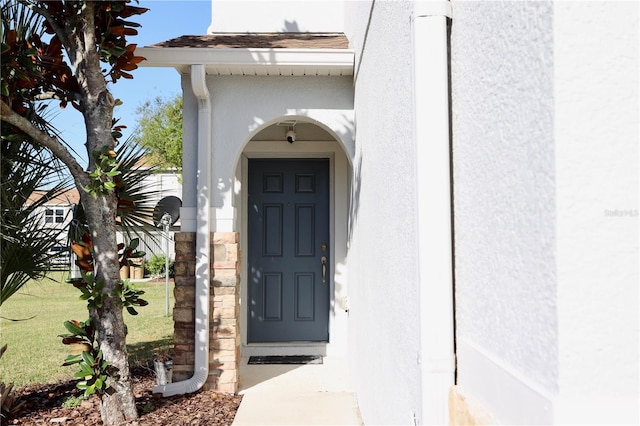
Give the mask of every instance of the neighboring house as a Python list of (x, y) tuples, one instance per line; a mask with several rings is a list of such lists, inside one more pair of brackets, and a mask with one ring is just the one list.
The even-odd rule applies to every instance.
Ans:
[[(58, 237), (57, 243), (53, 246), (52, 251), (68, 251), (68, 230), (73, 217), (75, 207), (79, 202), (79, 194), (76, 188), (69, 188), (54, 198), (49, 200), (33, 213), (40, 217), (40, 223), (43, 228), (52, 228), (62, 230)], [(145, 179), (144, 184), (153, 190), (158, 192), (154, 196), (155, 203), (164, 197), (173, 196), (180, 198), (182, 190), (179, 180), (179, 175), (169, 171), (154, 174)], [(138, 237), (141, 243), (139, 250), (145, 251), (147, 260), (154, 254), (164, 254), (165, 249), (163, 232), (152, 229), (151, 233), (154, 237), (139, 233)], [(35, 191), (26, 202), (30, 203), (41, 198), (45, 191)], [(118, 231), (117, 241), (122, 242), (126, 239), (122, 231)], [(169, 256), (172, 260), (174, 256), (174, 246), (169, 244)], [(69, 258), (61, 257), (57, 263), (67, 263)], [(172, 239), (175, 227), (171, 228), (170, 237)], [(179, 220), (175, 225), (179, 227)]]
[[(79, 201), (79, 195), (77, 190), (69, 188), (64, 190), (55, 197), (47, 200), (41, 207), (35, 209), (34, 214), (40, 217), (39, 222), (42, 228), (67, 229), (73, 217), (73, 210)], [(38, 190), (33, 192), (26, 201), (26, 204), (29, 205), (41, 199), (47, 192)]]
[(324, 354), (348, 356), (363, 421), (367, 424), (458, 423), (486, 422), (507, 424), (638, 423), (639, 296), (638, 287), (638, 6), (637, 2), (317, 1), (213, 1), (209, 35), (186, 36), (137, 50), (149, 66), (176, 67), (184, 90), (184, 155), (182, 225), (177, 236), (174, 381), (157, 389), (167, 395), (193, 391), (203, 385), (223, 391), (237, 391), (240, 354)]
[[(68, 228), (73, 216), (73, 211), (79, 200), (79, 195), (76, 189), (71, 188), (63, 191), (55, 197), (47, 200), (42, 206), (35, 209), (33, 214), (39, 218), (39, 224), (42, 229), (47, 229), (58, 230), (57, 235), (57, 241), (51, 246), (51, 253), (56, 252), (69, 253), (67, 241), (68, 235)], [(33, 192), (26, 201), (27, 204), (31, 204), (42, 198), (46, 192), (38, 190)], [(61, 265), (69, 263), (69, 254), (64, 254), (55, 258), (54, 262)]]

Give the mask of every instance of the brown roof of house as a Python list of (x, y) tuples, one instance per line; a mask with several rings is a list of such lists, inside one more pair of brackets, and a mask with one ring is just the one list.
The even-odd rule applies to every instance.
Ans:
[(281, 48), (304, 49), (348, 49), (348, 39), (343, 33), (215, 33), (206, 35), (186, 35), (148, 46), (152, 48), (226, 48)]
[[(79, 203), (79, 191), (75, 188), (69, 188), (64, 191), (57, 196), (50, 199), (44, 205), (75, 205)], [(27, 200), (25, 204), (29, 205), (42, 198), (47, 191), (39, 191), (39, 190), (31, 193)]]

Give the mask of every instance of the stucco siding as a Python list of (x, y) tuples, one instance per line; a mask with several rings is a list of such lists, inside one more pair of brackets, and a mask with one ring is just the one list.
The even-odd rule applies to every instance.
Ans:
[[(315, 111), (334, 111), (337, 118), (333, 131), (346, 136), (351, 130), (351, 118), (347, 111), (352, 111), (353, 105), (350, 77), (247, 77), (221, 76), (208, 78), (212, 97), (213, 137), (216, 142), (213, 153), (215, 165), (213, 172), (213, 184), (217, 187), (231, 185), (229, 178), (233, 176), (234, 170), (244, 145), (264, 124), (290, 116), (292, 119), (315, 115)], [(216, 197), (213, 201), (215, 207), (223, 207), (223, 201)]]
[(410, 424), (420, 408), (420, 390), (418, 360), (419, 345), (415, 203), (415, 174), (412, 118), (411, 41), (410, 24), (411, 2), (377, 2), (373, 5), (369, 2), (346, 2), (345, 31), (356, 53), (355, 99), (356, 149), (352, 195), (349, 260), (350, 310), (349, 346), (360, 409), (365, 424)]
[[(458, 353), (458, 384), (482, 399), (486, 409), (499, 421), (510, 423), (528, 420), (526, 410), (511, 410), (508, 405), (516, 402), (524, 406), (526, 398), (547, 400), (558, 388), (558, 330), (556, 309), (555, 218), (555, 178), (553, 124), (553, 35), (551, 2), (491, 2), (455, 1), (451, 41), (452, 107), (454, 194), (456, 309)], [(523, 386), (520, 394), (500, 395), (491, 388), (493, 370), (503, 373), (505, 381), (517, 382)], [(552, 417), (548, 407), (544, 403), (533, 411), (541, 411), (535, 421), (544, 423)]]
[(476, 400), (498, 423), (615, 424), (638, 423), (638, 4), (629, 2), (455, 2), (452, 34), (453, 165), (454, 170), (458, 384), (463, 394)]
[(560, 362), (560, 395), (557, 405), (557, 423), (637, 424), (639, 420), (639, 295), (638, 291), (639, 97), (639, 7), (637, 2), (606, 2), (559, 2), (554, 5), (555, 75), (556, 118), (555, 123), (558, 208), (557, 236), (559, 330), (561, 337), (559, 348)]

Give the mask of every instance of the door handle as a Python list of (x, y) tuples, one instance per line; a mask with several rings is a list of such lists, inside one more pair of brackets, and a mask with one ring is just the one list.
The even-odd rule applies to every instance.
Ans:
[(322, 283), (326, 283), (326, 272), (327, 262), (327, 258), (326, 256), (322, 256), (321, 260), (322, 270)]

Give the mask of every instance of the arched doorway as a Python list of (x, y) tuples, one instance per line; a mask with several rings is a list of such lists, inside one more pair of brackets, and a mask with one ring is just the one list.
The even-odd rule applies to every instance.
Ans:
[[(347, 284), (346, 280), (347, 226), (351, 166), (339, 137), (321, 124), (304, 117), (284, 117), (256, 130), (245, 146), (236, 166), (237, 188), (234, 203), (238, 211), (236, 229), (240, 230), (243, 253), (241, 304), (242, 356), (261, 355), (321, 355), (346, 352)], [(295, 141), (287, 140), (287, 132), (295, 132)]]

